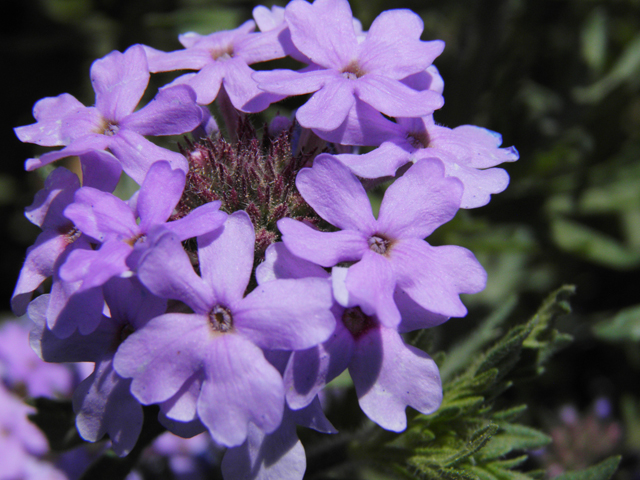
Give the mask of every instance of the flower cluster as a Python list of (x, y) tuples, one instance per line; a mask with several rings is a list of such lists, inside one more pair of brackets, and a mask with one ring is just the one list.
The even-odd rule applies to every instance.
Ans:
[[(88, 108), (68, 94), (40, 100), (34, 107), (35, 124), (15, 128), (20, 141), (61, 148), (25, 162), (29, 171), (70, 155), (80, 157), (82, 180), (65, 168), (54, 169), (25, 215), (43, 231), (27, 254), (11, 303), (17, 315), (27, 311), (34, 324), (30, 344), (46, 362), (94, 362), (94, 372), (77, 387), (73, 399), (77, 429), (85, 440), (96, 441), (108, 434), (115, 452), (125, 456), (134, 446), (143, 427), (143, 405), (159, 405), (159, 421), (169, 430), (186, 438), (207, 430), (215, 442), (228, 448), (221, 465), (225, 478), (303, 478), (306, 458), (294, 426), (300, 425), (328, 433), (336, 431), (323, 414), (318, 395), (326, 384), (348, 368), (363, 412), (384, 429), (405, 430), (407, 405), (427, 415), (437, 409), (443, 396), (437, 366), (426, 353), (405, 343), (401, 334), (467, 315), (458, 295), (482, 291), (487, 275), (472, 253), (461, 246), (431, 246), (424, 238), (453, 218), (459, 208), (478, 208), (507, 187), (508, 175), (495, 165), (519, 158), (514, 148), (501, 148), (498, 134), (472, 125), (451, 129), (435, 124), (432, 113), (443, 105), (443, 82), (432, 62), (443, 51), (443, 41), (421, 41), (422, 20), (410, 10), (384, 11), (365, 33), (345, 0), (294, 0), (284, 8), (255, 8), (254, 18), (235, 30), (207, 35), (181, 34), (182, 51), (163, 52), (138, 44), (95, 61), (90, 70), (96, 105)], [(312, 93), (291, 119), (275, 117), (259, 141), (247, 117), (284, 98)], [(148, 105), (136, 110), (153, 72), (189, 71), (162, 88)], [(364, 186), (392, 177), (376, 219)], [(253, 70), (249, 65), (288, 56), (306, 65), (299, 70)], [(193, 138), (175, 152), (157, 146), (145, 137), (191, 133)], [(112, 194), (123, 171), (140, 186), (126, 202)], [(216, 101), (228, 137), (224, 140), (207, 106)], [(50, 292), (31, 298), (47, 278), (52, 278)], [(358, 156), (358, 146), (376, 147)]]

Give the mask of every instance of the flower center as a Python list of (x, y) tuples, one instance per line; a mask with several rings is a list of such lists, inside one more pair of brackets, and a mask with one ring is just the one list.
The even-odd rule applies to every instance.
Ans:
[(390, 246), (391, 242), (383, 237), (378, 235), (374, 235), (368, 239), (368, 244), (370, 249), (376, 253), (383, 255), (386, 253)]
[(356, 339), (372, 328), (376, 326), (377, 323), (374, 318), (365, 315), (359, 307), (355, 307), (353, 308), (349, 308), (344, 311), (342, 318), (342, 322), (352, 335)]
[(224, 333), (231, 331), (233, 328), (233, 318), (230, 311), (225, 307), (219, 306), (221, 305), (216, 305), (209, 314), (209, 318), (212, 330), (215, 332)]
[(424, 148), (428, 148), (430, 145), (430, 140), (428, 135), (426, 131), (421, 132), (411, 132), (407, 134), (407, 139), (411, 145), (415, 148), (419, 149)]
[(82, 232), (74, 226), (70, 226), (68, 230), (60, 232), (65, 237), (65, 241), (67, 244), (71, 244), (77, 240), (82, 234)]
[(133, 247), (137, 244), (144, 243), (147, 239), (147, 238), (146, 234), (142, 233), (139, 234), (126, 240), (125, 243), (126, 243)]
[(212, 49), (211, 54), (212, 58), (217, 61), (224, 61), (230, 59), (234, 56), (233, 47), (232, 45), (228, 45), (226, 48), (220, 49)]
[(103, 134), (107, 136), (112, 136), (116, 134), (119, 130), (119, 125), (115, 122), (107, 121), (105, 126), (104, 129)]
[(361, 69), (357, 62), (353, 61), (346, 67), (342, 71), (342, 76), (349, 80), (355, 80), (361, 77), (365, 74)]

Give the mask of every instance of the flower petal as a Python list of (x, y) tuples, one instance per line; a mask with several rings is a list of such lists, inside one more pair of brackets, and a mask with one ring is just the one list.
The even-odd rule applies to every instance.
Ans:
[(265, 254), (265, 259), (256, 269), (256, 278), (259, 284), (278, 279), (292, 279), (309, 277), (328, 278), (329, 274), (321, 267), (313, 263), (293, 255), (285, 246), (282, 242), (277, 242), (268, 247)]
[(321, 232), (301, 222), (288, 218), (282, 218), (277, 224), (282, 236), (282, 240), (289, 251), (299, 257), (313, 262), (324, 267), (331, 267), (346, 261), (358, 261), (368, 248), (367, 239), (362, 233), (351, 230), (344, 230), (336, 232)]
[(456, 246), (446, 246), (432, 247), (427, 242), (416, 239), (406, 239), (396, 243), (391, 251), (390, 257), (398, 278), (398, 286), (403, 290), (418, 304), (431, 312), (445, 316), (460, 317), (465, 316), (467, 312), (459, 297), (460, 293), (476, 293), (482, 290), (486, 284), (486, 273), (474, 256), (469, 250)]
[(401, 177), (396, 180), (387, 190), (381, 204), (378, 222), (380, 233), (386, 234), (393, 239), (410, 237), (422, 239), (430, 235), (436, 228), (452, 219), (458, 210), (463, 190), (462, 184), (456, 179), (444, 177), (444, 166), (442, 162), (436, 159), (425, 159), (417, 162)]
[(296, 180), (296, 186), (303, 197), (321, 217), (333, 225), (343, 230), (353, 230), (361, 232), (365, 235), (369, 235), (376, 230), (376, 221), (373, 215), (370, 202), (365, 190), (360, 181), (338, 160), (330, 155), (323, 154), (315, 158), (313, 168), (303, 168), (298, 174)]
[(170, 164), (165, 161), (160, 161), (153, 164), (150, 168), (140, 189), (137, 200), (137, 208), (140, 219), (140, 223), (139, 227), (142, 232), (148, 232), (153, 225), (164, 224), (169, 218), (179, 201), (185, 186), (186, 176), (182, 170), (176, 169), (172, 169)]
[(220, 211), (220, 201), (214, 201), (203, 205), (193, 210), (186, 216), (180, 219), (165, 224), (163, 227), (177, 234), (181, 241), (206, 234), (218, 228), (223, 225), (227, 218), (227, 214)]
[(222, 334), (208, 348), (206, 375), (198, 402), (198, 415), (215, 441), (228, 447), (240, 446), (246, 439), (249, 422), (253, 423), (266, 434), (272, 432), (280, 425), (284, 408), (284, 389), (280, 373), (265, 359), (261, 350), (252, 343), (238, 335), (232, 334)]
[(96, 94), (96, 107), (102, 113), (104, 117), (111, 121), (118, 121), (133, 111), (144, 94), (150, 78), (145, 52), (141, 45), (134, 45), (122, 53), (115, 50), (101, 59), (95, 61), (91, 68), (91, 81)]
[(385, 429), (397, 432), (403, 431), (407, 424), (405, 410), (408, 405), (424, 414), (433, 413), (439, 406), (442, 400), (442, 389), (438, 369), (435, 363), (427, 354), (416, 348), (405, 344), (399, 334), (391, 329), (382, 327), (371, 331), (358, 340), (351, 364), (349, 368), (356, 390), (361, 408), (369, 418)]
[(325, 82), (321, 89), (315, 92), (309, 100), (296, 111), (296, 118), (301, 125), (306, 128), (316, 128), (321, 130), (330, 131), (338, 128), (344, 121), (355, 102), (354, 90), (356, 82), (335, 75), (335, 77)]
[(308, 348), (327, 339), (335, 327), (335, 320), (330, 310), (332, 302), (330, 284), (326, 279), (316, 278), (306, 278), (302, 279), (291, 279), (275, 280), (260, 285), (236, 305), (233, 311), (236, 330), (263, 348), (293, 350)]
[(428, 115), (443, 106), (444, 102), (443, 97), (438, 93), (428, 90), (418, 92), (396, 80), (372, 73), (359, 78), (356, 83), (355, 92), (359, 99), (387, 115), (394, 117), (416, 117)]

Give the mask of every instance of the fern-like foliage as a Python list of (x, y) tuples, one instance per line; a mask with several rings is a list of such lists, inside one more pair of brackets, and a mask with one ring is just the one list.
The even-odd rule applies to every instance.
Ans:
[[(516, 382), (543, 373), (545, 363), (556, 352), (572, 341), (571, 336), (559, 332), (555, 327), (557, 317), (570, 311), (567, 299), (574, 291), (573, 286), (563, 286), (549, 296), (531, 319), (514, 327), (490, 345), (516, 302), (510, 302), (500, 311), (488, 319), (465, 342), (451, 348), (449, 356), (437, 355), (443, 378), (444, 399), (440, 409), (432, 415), (417, 414), (410, 419), (409, 428), (399, 436), (379, 431), (354, 442), (352, 452), (355, 457), (378, 460), (375, 470), (389, 478), (436, 480), (528, 480), (545, 478), (545, 471), (525, 471), (519, 470), (528, 457), (527, 453), (551, 443), (551, 438), (538, 430), (518, 423), (518, 419), (527, 407), (523, 405), (497, 409), (496, 400)], [(606, 480), (614, 473), (618, 460), (610, 459), (594, 469), (587, 478), (594, 480)]]

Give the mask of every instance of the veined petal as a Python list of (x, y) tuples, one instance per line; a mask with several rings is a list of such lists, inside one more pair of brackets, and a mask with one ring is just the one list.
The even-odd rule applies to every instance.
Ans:
[(255, 235), (253, 224), (245, 211), (237, 211), (227, 217), (223, 227), (202, 236), (198, 237), (198, 253), (202, 277), (213, 290), (217, 302), (227, 307), (231, 307), (243, 298), (244, 292), (249, 282), (253, 267)]
[(447, 316), (436, 314), (425, 309), (417, 303), (405, 292), (401, 288), (396, 288), (394, 295), (394, 300), (401, 314), (402, 320), (398, 328), (398, 333), (404, 333), (420, 329), (435, 327), (443, 323), (450, 318)]
[(401, 322), (400, 314), (393, 299), (393, 294), (396, 284), (396, 279), (391, 262), (384, 256), (367, 249), (362, 258), (361, 261), (349, 267), (345, 282), (345, 286), (349, 294), (349, 304), (342, 306), (349, 307), (358, 305), (367, 316), (375, 315), (384, 326), (395, 327)]
[(416, 348), (405, 344), (400, 336), (395, 330), (383, 327), (371, 331), (358, 340), (349, 370), (353, 379), (361, 408), (369, 418), (385, 429), (397, 432), (403, 431), (407, 424), (405, 409), (409, 405), (424, 414), (433, 413), (439, 406), (442, 400), (442, 389), (438, 369), (435, 363), (427, 354)]
[(120, 456), (125, 456), (132, 450), (142, 429), (143, 419), (142, 407), (129, 391), (131, 380), (122, 378), (113, 370), (112, 359), (108, 358), (96, 364), (95, 371), (77, 387), (73, 397), (74, 410), (77, 414), (76, 423), (80, 436), (89, 442), (95, 442), (101, 439), (105, 434), (109, 435), (114, 452)]
[(152, 226), (165, 223), (172, 213), (179, 201), (185, 186), (186, 176), (182, 170), (176, 169), (172, 169), (170, 164), (165, 161), (160, 161), (153, 164), (150, 168), (140, 189), (137, 200), (137, 208), (140, 219), (140, 223), (139, 227), (141, 232), (148, 232)]
[(89, 187), (82, 187), (75, 194), (75, 201), (64, 210), (64, 215), (73, 222), (76, 227), (84, 233), (101, 242), (107, 239), (125, 240), (135, 238), (140, 232), (134, 215), (129, 206), (123, 201), (110, 193), (105, 192)]
[(115, 370), (124, 378), (132, 378), (131, 392), (142, 404), (147, 404), (163, 402), (174, 396), (193, 375), (204, 368), (204, 361), (211, 346), (212, 336), (208, 316), (195, 314), (166, 314), (152, 319), (142, 328), (134, 332), (120, 345), (114, 359)]
[(120, 163), (112, 154), (106, 151), (94, 150), (80, 155), (83, 185), (88, 187), (92, 187), (107, 192), (113, 192), (120, 178), (122, 171), (122, 167)]
[(265, 433), (273, 432), (281, 422), (284, 408), (284, 389), (280, 373), (265, 359), (261, 350), (249, 341), (236, 334), (222, 334), (208, 348), (206, 375), (198, 402), (198, 415), (216, 442), (229, 447), (241, 445), (246, 439), (249, 422), (253, 423)]
[(288, 250), (298, 257), (308, 260), (324, 267), (332, 267), (341, 262), (359, 260), (368, 248), (366, 236), (359, 232), (352, 230), (344, 230), (336, 232), (322, 232), (290, 218), (283, 218), (276, 223), (282, 235), (282, 239)]
[(32, 158), (25, 161), (25, 170), (31, 171), (51, 163), (57, 160), (71, 156), (75, 156), (84, 154), (93, 150), (102, 150), (108, 147), (109, 142), (106, 136), (99, 134), (90, 134), (72, 142), (70, 145), (60, 150), (46, 153), (38, 158)]
[(505, 190), (509, 183), (509, 176), (505, 170), (500, 168), (491, 168), (483, 170), (462, 166), (456, 163), (446, 163), (445, 168), (447, 176), (455, 177), (463, 183), (464, 187), (460, 208), (475, 208), (486, 205), (490, 200), (491, 194), (499, 193)]
[(296, 185), (300, 193), (304, 198), (321, 217), (333, 225), (344, 230), (354, 230), (368, 235), (376, 231), (376, 221), (373, 215), (369, 199), (360, 181), (337, 159), (329, 155), (323, 154), (315, 158), (312, 168), (304, 168), (297, 174)]
[(121, 128), (127, 128), (144, 136), (174, 135), (189, 132), (200, 124), (202, 117), (202, 110), (196, 103), (196, 95), (192, 88), (186, 85), (178, 85), (167, 88), (161, 89), (153, 100), (143, 108), (124, 118), (120, 124)]
[(180, 300), (187, 304), (197, 313), (208, 314), (210, 310), (215, 304), (215, 298), (210, 286), (195, 273), (188, 256), (183, 248), (179, 238), (172, 232), (162, 229), (158, 229), (150, 234), (147, 240), (150, 244), (147, 250), (140, 259), (138, 266), (138, 276), (143, 284), (153, 293), (161, 297)]
[(276, 242), (268, 247), (265, 254), (265, 259), (256, 269), (256, 278), (259, 284), (278, 279), (291, 279), (311, 277), (324, 278), (328, 279), (329, 275), (325, 270), (318, 265), (293, 255), (282, 242)]
[(326, 68), (340, 69), (350, 64), (352, 60), (356, 60), (358, 42), (353, 25), (353, 18), (349, 4), (347, 0), (316, 0), (313, 4), (298, 2), (290, 2), (287, 6), (285, 12), (285, 18), (291, 32), (292, 41), (298, 49), (315, 63)]
[(365, 75), (356, 81), (355, 93), (361, 100), (387, 115), (394, 117), (416, 117), (428, 115), (443, 106), (444, 102), (443, 97), (439, 94), (429, 90), (418, 92), (403, 84), (397, 80), (388, 78), (374, 73)]
[(95, 61), (91, 68), (91, 81), (96, 94), (96, 107), (108, 120), (116, 121), (133, 112), (145, 91), (150, 77), (143, 45), (134, 45), (122, 53), (115, 50), (101, 59)]
[(185, 382), (175, 395), (161, 404), (161, 410), (169, 419), (181, 422), (190, 422), (197, 418), (197, 402), (202, 386), (204, 379), (204, 371), (198, 371), (189, 378)]
[(172, 52), (165, 52), (157, 50), (147, 46), (144, 47), (149, 66), (149, 71), (153, 73), (180, 70), (200, 70), (206, 65), (212, 63), (213, 59), (208, 51), (198, 49), (180, 50)]
[(328, 131), (338, 128), (344, 121), (355, 102), (354, 90), (356, 81), (344, 79), (340, 77), (324, 83), (323, 87), (314, 93), (310, 99), (296, 111), (296, 118), (303, 127), (310, 128), (315, 128)]
[(33, 114), (38, 123), (19, 127), (15, 127), (14, 131), (19, 139), (25, 143), (33, 143), (38, 145), (51, 147), (68, 145), (70, 139), (62, 134), (63, 118), (86, 108), (86, 107), (70, 94), (65, 93), (55, 97), (47, 97), (40, 100), (36, 103), (33, 109)]
[(362, 178), (368, 178), (372, 179), (387, 176), (394, 176), (397, 169), (401, 166), (409, 162), (411, 154), (409, 149), (412, 149), (408, 142), (401, 140), (384, 142), (377, 148), (367, 153), (358, 155), (352, 154), (342, 154), (335, 156), (356, 175)]
[(168, 150), (158, 146), (147, 140), (138, 133), (125, 129), (121, 129), (117, 134), (109, 138), (109, 148), (122, 164), (124, 171), (137, 183), (141, 185), (151, 165), (157, 161), (162, 160), (169, 162), (173, 169), (177, 168), (185, 172), (188, 172), (188, 163), (184, 156), (179, 153)]
[(165, 224), (164, 227), (177, 235), (181, 241), (206, 234), (222, 226), (227, 218), (227, 214), (219, 210), (220, 206), (220, 201), (215, 201), (203, 205), (193, 210), (185, 217)]
[(444, 316), (461, 317), (466, 315), (467, 310), (460, 300), (459, 293), (476, 293), (482, 290), (486, 284), (486, 273), (474, 256), (469, 250), (456, 246), (445, 246), (433, 247), (424, 241), (410, 238), (398, 241), (389, 254), (398, 278), (398, 287), (405, 291), (414, 301), (427, 310)]
[(445, 178), (444, 174), (445, 170), (442, 162), (436, 159), (425, 159), (417, 162), (401, 177), (396, 180), (386, 191), (381, 206), (378, 220), (379, 232), (396, 239), (410, 237), (422, 239), (427, 237), (438, 227), (452, 219), (455, 215), (460, 205), (463, 188), (460, 182), (452, 178)]
[(283, 279), (261, 284), (233, 308), (234, 321), (237, 331), (258, 345), (264, 348), (288, 350), (304, 349), (320, 343), (327, 339), (335, 327), (335, 320), (330, 310), (332, 302), (330, 283), (326, 279), (315, 278)]
[(258, 83), (258, 88), (267, 92), (284, 95), (300, 95), (317, 91), (327, 83), (337, 78), (335, 72), (323, 70), (315, 70), (301, 73), (296, 71), (280, 69), (269, 71), (257, 71), (252, 74), (252, 78)]
[(102, 285), (112, 277), (120, 275), (130, 270), (126, 263), (126, 259), (133, 249), (129, 244), (118, 240), (104, 242), (99, 250), (93, 250), (75, 249), (69, 256), (66, 261), (60, 268), (60, 278), (66, 282), (74, 282), (82, 280), (82, 285), (76, 292), (85, 291)]
[(223, 83), (225, 89), (233, 106), (240, 111), (253, 113), (261, 111), (265, 109), (272, 103), (280, 100), (284, 97), (266, 92), (258, 88), (257, 83), (252, 78), (253, 71), (242, 58), (233, 58), (223, 62), (225, 71)]
[[(310, 404), (325, 385), (344, 371), (348, 366), (352, 357), (354, 346), (353, 336), (343, 325), (341, 321), (337, 321), (335, 331), (327, 341), (317, 346), (304, 350), (295, 351), (291, 356), (283, 377), (285, 385), (287, 402), (291, 408), (297, 410)], [(342, 312), (342, 308), (337, 310)]]

